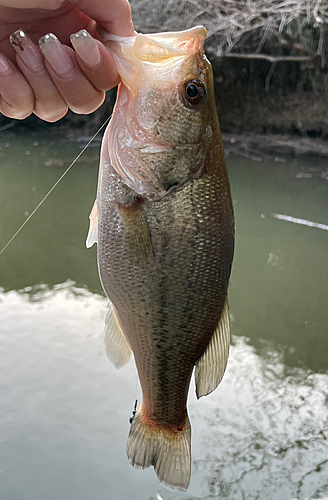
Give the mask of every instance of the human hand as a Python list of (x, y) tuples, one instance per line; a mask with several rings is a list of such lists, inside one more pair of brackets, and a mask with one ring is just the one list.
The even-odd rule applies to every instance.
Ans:
[[(99, 39), (96, 28), (96, 23), (110, 33), (128, 37), (134, 33), (128, 0), (0, 0), (0, 113), (11, 118), (23, 119), (33, 113), (42, 119), (51, 122), (57, 121), (65, 115), (68, 108), (77, 113), (87, 114), (96, 110), (104, 101), (105, 91), (115, 86), (120, 81), (113, 58)], [(71, 32), (76, 34), (71, 37), (71, 42), (75, 50), (68, 46)], [(40, 48), (37, 42), (41, 37)]]

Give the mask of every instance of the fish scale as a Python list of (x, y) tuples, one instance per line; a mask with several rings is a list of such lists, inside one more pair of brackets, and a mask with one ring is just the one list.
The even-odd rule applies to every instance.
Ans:
[[(98, 265), (102, 285), (112, 305), (106, 320), (105, 339), (106, 352), (117, 367), (124, 366), (133, 352), (142, 389), (142, 403), (132, 422), (127, 447), (128, 458), (135, 467), (143, 468), (153, 465), (160, 480), (171, 487), (186, 489), (190, 479), (190, 440), (191, 430), (186, 406), (191, 376), (195, 366), (196, 390), (198, 398), (214, 390), (222, 378), (228, 358), (230, 334), (228, 314), (227, 292), (234, 246), (234, 224), (230, 190), (215, 105), (211, 67), (203, 53), (204, 28), (198, 27), (185, 32), (136, 36), (127, 39), (109, 35), (107, 45), (113, 56), (122, 80), (112, 121), (103, 138), (97, 200), (90, 216), (91, 224), (87, 245), (98, 242)], [(198, 88), (203, 89), (195, 106), (193, 100)], [(192, 86), (191, 97), (185, 93), (190, 81)], [(130, 61), (132, 70), (125, 72)], [(132, 68), (139, 68), (135, 75)]]
[[(220, 251), (220, 243), (228, 236), (223, 233), (225, 214), (218, 202), (213, 206), (205, 203), (204, 191), (212, 198), (215, 192), (222, 198), (221, 181), (210, 177), (196, 180), (179, 192), (173, 193), (161, 203), (145, 204), (142, 209), (149, 229), (155, 257), (154, 265), (149, 269), (138, 266), (128, 258), (119, 210), (108, 197), (110, 212), (104, 212), (104, 219), (113, 221), (111, 225), (101, 223), (98, 239), (100, 276), (106, 292), (114, 304), (122, 321), (123, 330), (135, 354), (146, 406), (153, 409), (147, 412), (154, 420), (180, 423), (184, 418), (186, 401), (191, 373), (198, 358), (208, 343), (217, 322), (219, 309), (222, 305), (222, 290), (226, 289), (228, 278), (227, 266), (218, 266), (218, 262), (231, 259), (231, 246), (225, 256)], [(184, 370), (176, 366), (178, 360), (188, 358), (189, 362), (184, 364)], [(167, 345), (164, 350), (159, 343), (164, 339)], [(154, 232), (152, 223), (160, 220), (160, 227), (156, 222)], [(147, 383), (158, 380), (158, 386)], [(145, 313), (152, 310), (151, 316)]]

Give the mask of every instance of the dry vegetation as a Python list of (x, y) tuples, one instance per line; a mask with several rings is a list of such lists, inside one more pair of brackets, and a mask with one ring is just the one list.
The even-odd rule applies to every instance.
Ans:
[(131, 0), (133, 15), (136, 28), (143, 32), (152, 31), (165, 31), (183, 29), (199, 24), (204, 24), (208, 30), (208, 45), (213, 53), (217, 56), (242, 58), (265, 59), (271, 62), (286, 61), (312, 62), (323, 70), (326, 66), (326, 56), (328, 44), (325, 35), (328, 24), (328, 0), (168, 0), (168, 2), (148, 0)]
[(151, 32), (182, 30), (202, 23), (208, 30), (206, 49), (214, 68), (218, 105), (222, 128), (227, 132), (294, 133), (300, 136), (328, 138), (328, 0), (130, 0), (136, 29), (144, 33)]

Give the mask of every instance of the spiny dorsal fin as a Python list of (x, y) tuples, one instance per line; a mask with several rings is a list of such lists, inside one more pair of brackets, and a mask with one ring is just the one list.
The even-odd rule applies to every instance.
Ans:
[(225, 301), (218, 325), (208, 345), (203, 354), (196, 363), (195, 376), (197, 398), (208, 395), (210, 393), (218, 386), (223, 376), (227, 363), (229, 353), (230, 339), (230, 329), (229, 318), (228, 301), (226, 297)]
[(132, 353), (131, 349), (125, 337), (119, 322), (116, 314), (115, 309), (111, 303), (109, 303), (108, 310), (105, 321), (104, 340), (105, 352), (108, 357), (115, 367), (119, 369), (126, 365), (129, 361)]
[(93, 246), (93, 244), (98, 242), (98, 214), (97, 203), (97, 199), (96, 199), (93, 206), (92, 210), (89, 216), (90, 221), (89, 230), (86, 242), (86, 247), (89, 248)]

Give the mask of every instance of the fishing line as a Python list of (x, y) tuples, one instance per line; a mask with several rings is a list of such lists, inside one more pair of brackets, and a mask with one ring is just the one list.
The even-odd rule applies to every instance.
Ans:
[(135, 400), (139, 399), (138, 398), (138, 387), (139, 389), (138, 385), (139, 379), (137, 371), (136, 372), (136, 376), (135, 391)]
[(132, 413), (130, 418), (129, 419), (130, 424), (132, 424), (133, 421), (137, 412), (138, 402), (138, 380), (139, 382), (137, 370), (136, 371), (136, 376), (135, 393), (135, 401)]
[(101, 126), (78, 155), (69, 166), (44, 197), (28, 217), (12, 237), (3, 248), (0, 252), (0, 256), (8, 247), (29, 221), (36, 212), (62, 180), (72, 167), (77, 161), (88, 147), (98, 134), (109, 121), (112, 115), (110, 115)]

